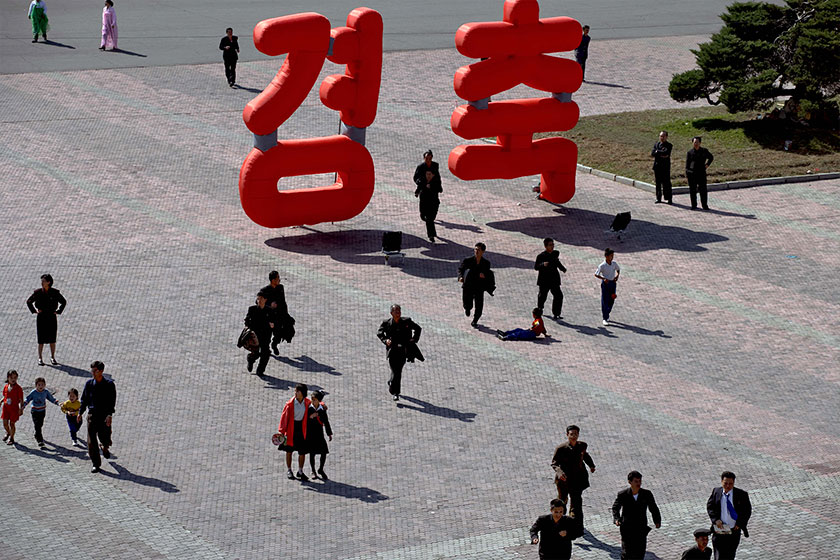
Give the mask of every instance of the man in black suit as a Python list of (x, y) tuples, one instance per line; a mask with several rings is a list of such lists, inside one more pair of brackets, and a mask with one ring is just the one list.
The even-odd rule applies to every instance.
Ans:
[(696, 545), (684, 551), (681, 556), (680, 560), (710, 560), (712, 555), (712, 550), (708, 547), (710, 530), (706, 529), (699, 529), (694, 531), (694, 534)]
[(424, 361), (423, 357), (416, 345), (420, 337), (421, 327), (408, 318), (402, 318), (400, 305), (395, 304), (390, 307), (391, 319), (382, 322), (377, 335), (386, 347), (386, 356), (389, 363), (391, 374), (388, 385), (394, 401), (398, 401), (401, 393), (401, 377), (403, 368), (407, 360), (414, 362), (414, 358)]
[(663, 193), (665, 200), (668, 204), (672, 204), (672, 186), (670, 177), (671, 163), (670, 158), (673, 146), (667, 141), (668, 135), (667, 131), (662, 130), (659, 135), (659, 141), (654, 144), (651, 155), (654, 159), (653, 168), (655, 176), (656, 190), (656, 203), (662, 203)]
[(752, 511), (750, 500), (747, 492), (734, 486), (736, 475), (729, 471), (724, 471), (721, 476), (721, 486), (714, 489), (707, 502), (707, 511), (712, 522), (714, 533), (712, 538), (715, 560), (734, 560), (737, 548), (740, 542), (741, 532), (746, 538), (750, 537), (747, 528)]
[(488, 291), (492, 294), (494, 283), (492, 279), (491, 265), (489, 260), (483, 258), (486, 247), (484, 243), (478, 242), (474, 248), (474, 256), (464, 259), (458, 269), (458, 280), (462, 285), (463, 294), (462, 298), (465, 315), (469, 317), (474, 303), (475, 311), (471, 325), (476, 327), (483, 311), (484, 299), (484, 292)]
[(550, 504), (551, 514), (538, 517), (530, 529), (531, 544), (539, 544), (539, 560), (570, 560), (572, 551), (572, 534), (574, 530), (574, 520), (564, 515), (566, 507), (563, 501), (559, 499), (553, 499)]
[(561, 283), (560, 272), (566, 273), (566, 269), (559, 260), (559, 251), (554, 250), (554, 241), (550, 238), (544, 238), (544, 244), (545, 250), (538, 255), (535, 262), (534, 269), (538, 271), (538, 275), (537, 284), (539, 288), (537, 307), (542, 311), (549, 292), (553, 295), (552, 310), (553, 318), (557, 319), (561, 316), (563, 301), (563, 294), (561, 288)]
[(646, 538), (651, 529), (647, 524), (647, 510), (649, 509), (656, 528), (661, 528), (661, 515), (653, 495), (649, 490), (641, 488), (642, 476), (638, 471), (631, 471), (628, 475), (629, 488), (623, 490), (618, 493), (613, 505), (612, 510), (615, 525), (620, 527), (621, 541), (621, 560), (640, 560), (644, 558), (646, 550)]
[(583, 535), (582, 492), (590, 486), (588, 473), (585, 464), (589, 466), (589, 470), (593, 473), (595, 472), (595, 465), (587, 450), (589, 445), (579, 439), (580, 428), (575, 425), (571, 425), (566, 428), (567, 441), (557, 447), (554, 453), (551, 465), (555, 472), (555, 481), (559, 499), (568, 504), (570, 517), (574, 518), (577, 526), (573, 539)]
[(252, 330), (257, 336), (259, 344), (259, 349), (250, 353), (247, 359), (247, 368), (250, 373), (253, 369), (254, 363), (259, 359), (256, 374), (261, 377), (264, 373), (270, 357), (269, 345), (274, 324), (271, 317), (271, 313), (266, 304), (268, 298), (268, 294), (262, 290), (257, 294), (256, 301), (256, 305), (250, 306), (244, 321), (245, 326)]
[(287, 305), (285, 298), (284, 287), (280, 282), (279, 272), (275, 270), (269, 273), (269, 285), (263, 287), (260, 291), (265, 294), (269, 317), (274, 325), (272, 329), (273, 339), (271, 347), (275, 355), (279, 355), (278, 343), (281, 339), (281, 332), (283, 323), (288, 320), (289, 315)]
[(691, 208), (696, 210), (697, 204), (697, 194), (699, 191), (700, 197), (701, 205), (704, 210), (708, 210), (707, 191), (707, 169), (714, 159), (714, 156), (705, 148), (701, 147), (701, 137), (697, 136), (692, 139), (693, 144), (693, 148), (687, 152), (686, 165), (686, 176), (689, 186), (689, 191), (691, 202)]

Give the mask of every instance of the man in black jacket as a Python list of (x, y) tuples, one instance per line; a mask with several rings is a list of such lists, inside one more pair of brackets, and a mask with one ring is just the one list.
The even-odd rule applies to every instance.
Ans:
[(553, 499), (550, 504), (551, 508), (551, 514), (538, 517), (530, 529), (531, 544), (539, 544), (539, 560), (570, 560), (572, 550), (572, 534), (574, 530), (574, 521), (565, 515), (565, 503), (559, 499)]
[(464, 259), (458, 269), (458, 280), (462, 285), (462, 298), (465, 315), (469, 317), (474, 303), (475, 311), (471, 325), (476, 327), (483, 311), (485, 290), (491, 293), (495, 287), (492, 278), (491, 265), (489, 260), (483, 258), (486, 247), (484, 243), (478, 242), (474, 248), (474, 256)]
[(714, 489), (707, 502), (707, 511), (713, 525), (714, 534), (712, 538), (715, 560), (734, 560), (737, 548), (740, 542), (742, 531), (745, 538), (750, 536), (746, 527), (753, 511), (747, 492), (734, 487), (735, 474), (729, 471), (724, 471), (721, 475), (721, 486)]
[(681, 556), (680, 560), (710, 560), (712, 556), (712, 549), (708, 547), (710, 530), (706, 529), (699, 529), (694, 531), (694, 534), (696, 545), (684, 551)]
[(697, 205), (697, 194), (699, 191), (701, 204), (704, 210), (708, 210), (707, 191), (707, 169), (714, 159), (713, 155), (706, 149), (701, 147), (701, 137), (698, 136), (693, 138), (693, 148), (687, 152), (686, 165), (686, 177), (688, 182), (692, 209), (696, 209)]
[(613, 505), (612, 510), (615, 525), (620, 527), (621, 541), (621, 560), (642, 560), (646, 552), (646, 538), (651, 529), (647, 524), (647, 510), (649, 509), (656, 528), (661, 528), (661, 515), (653, 495), (649, 490), (641, 488), (642, 476), (638, 471), (631, 471), (628, 475), (629, 488), (623, 490), (618, 493)]
[(259, 343), (259, 350), (249, 353), (247, 360), (247, 368), (249, 372), (253, 370), (254, 363), (259, 357), (259, 362), (256, 373), (259, 377), (263, 375), (270, 357), (269, 345), (273, 329), (275, 325), (272, 321), (270, 311), (266, 304), (268, 298), (268, 294), (262, 290), (257, 294), (256, 301), (256, 305), (250, 306), (244, 321), (245, 326), (252, 330), (257, 336)]
[(414, 362), (415, 358), (421, 361), (425, 361), (417, 346), (422, 328), (409, 318), (402, 318), (400, 305), (395, 304), (390, 307), (391, 318), (381, 323), (377, 336), (386, 347), (386, 356), (388, 360), (391, 374), (388, 383), (390, 392), (393, 396), (393, 401), (398, 401), (401, 393), (401, 377), (403, 368), (407, 360)]
[(583, 529), (582, 492), (590, 486), (586, 465), (589, 467), (590, 472), (595, 473), (595, 465), (587, 450), (588, 444), (579, 440), (580, 427), (571, 425), (566, 428), (567, 441), (557, 447), (554, 453), (551, 465), (555, 472), (555, 482), (560, 499), (569, 506), (569, 516), (575, 519), (577, 527), (573, 539), (583, 535)]
[(667, 141), (668, 135), (667, 131), (661, 131), (659, 135), (659, 141), (654, 144), (651, 155), (654, 159), (653, 168), (655, 177), (656, 189), (656, 203), (661, 203), (663, 196), (668, 204), (672, 204), (672, 187), (670, 175), (671, 167), (671, 160), (670, 158), (673, 146)]
[(275, 355), (279, 355), (278, 343), (281, 339), (282, 326), (289, 318), (288, 310), (284, 291), (284, 287), (280, 282), (279, 272), (275, 270), (269, 273), (269, 284), (261, 289), (260, 292), (265, 294), (266, 298), (266, 305), (268, 309), (269, 318), (274, 325), (272, 329), (273, 340), (271, 344), (271, 347)]
[(545, 250), (538, 255), (535, 262), (534, 269), (538, 271), (538, 275), (537, 284), (539, 288), (537, 307), (542, 311), (549, 292), (553, 295), (552, 310), (553, 318), (556, 319), (561, 316), (563, 301), (563, 293), (561, 289), (561, 281), (560, 272), (566, 273), (566, 269), (559, 260), (559, 251), (554, 250), (554, 241), (550, 238), (544, 238), (544, 244)]
[(100, 446), (103, 454), (106, 459), (110, 458), (112, 416), (115, 410), (116, 396), (116, 389), (113, 380), (104, 378), (103, 374), (105, 365), (100, 361), (94, 361), (90, 366), (93, 379), (88, 380), (84, 386), (81, 398), (81, 405), (77, 414), (80, 419), (84, 411), (88, 411), (87, 423), (88, 427), (88, 451), (93, 464), (91, 473), (99, 473), (101, 465)]
[(239, 52), (238, 37), (233, 34), (233, 28), (226, 28), (226, 36), (221, 39), (219, 48), (223, 53), (223, 59), (227, 81), (230, 88), (234, 87), (236, 79), (236, 66)]

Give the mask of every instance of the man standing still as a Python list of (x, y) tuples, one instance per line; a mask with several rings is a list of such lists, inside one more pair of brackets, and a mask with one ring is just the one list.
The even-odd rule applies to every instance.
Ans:
[(589, 35), (590, 27), (591, 26), (585, 25), (582, 28), (582, 36), (580, 44), (575, 50), (575, 58), (582, 70), (582, 81), (585, 82), (585, 71), (586, 61), (588, 57), (588, 47), (591, 39)]
[(661, 528), (661, 515), (653, 495), (649, 490), (641, 488), (642, 476), (638, 471), (631, 471), (628, 475), (629, 488), (623, 490), (618, 493), (613, 505), (612, 510), (615, 525), (620, 527), (621, 541), (621, 560), (642, 560), (646, 552), (646, 538), (651, 529), (647, 524), (647, 510), (649, 509), (656, 528)]
[(238, 42), (238, 36), (233, 35), (233, 28), (226, 28), (226, 36), (221, 39), (219, 48), (223, 53), (223, 61), (225, 69), (225, 73), (229, 86), (233, 89), (236, 79), (236, 66), (238, 58), (239, 49)]
[(708, 210), (707, 191), (707, 169), (714, 160), (713, 155), (706, 149), (701, 147), (702, 138), (699, 136), (692, 138), (693, 146), (687, 153), (686, 164), (686, 176), (689, 186), (692, 211), (697, 208), (697, 194), (699, 191), (701, 205), (704, 210)]
[(566, 273), (566, 269), (559, 260), (559, 251), (554, 250), (554, 241), (550, 238), (544, 238), (544, 250), (536, 258), (534, 268), (538, 273), (537, 284), (539, 288), (537, 306), (542, 313), (549, 292), (553, 295), (552, 310), (553, 319), (557, 319), (562, 315), (563, 293), (561, 289), (561, 281), (560, 272)]
[(680, 560), (710, 560), (712, 556), (712, 550), (708, 546), (710, 531), (706, 529), (699, 529), (694, 531), (694, 534), (696, 545), (684, 551), (681, 556)]
[(77, 414), (80, 419), (84, 411), (88, 411), (87, 423), (88, 435), (88, 452), (93, 464), (91, 473), (98, 473), (101, 467), (100, 448), (103, 456), (107, 459), (111, 457), (109, 449), (112, 444), (112, 416), (115, 410), (116, 396), (116, 389), (113, 380), (103, 378), (104, 364), (100, 361), (94, 361), (90, 366), (91, 373), (94, 378), (87, 381), (83, 389), (80, 407)]
[(388, 360), (391, 374), (388, 383), (390, 392), (393, 396), (393, 401), (398, 401), (401, 393), (401, 377), (403, 368), (407, 360), (413, 362), (415, 358), (424, 361), (423, 357), (416, 345), (420, 337), (421, 327), (408, 318), (402, 318), (400, 305), (395, 304), (390, 307), (391, 319), (384, 321), (380, 326), (377, 335), (386, 347), (386, 356)]
[(551, 514), (538, 517), (530, 529), (531, 544), (539, 544), (539, 560), (570, 560), (572, 551), (572, 534), (574, 530), (574, 521), (565, 515), (565, 503), (559, 499), (553, 499), (550, 504)]
[(724, 471), (721, 475), (721, 486), (714, 489), (707, 502), (707, 511), (712, 522), (714, 531), (712, 538), (715, 560), (734, 560), (737, 548), (740, 542), (741, 533), (748, 538), (747, 524), (751, 516), (752, 509), (748, 494), (746, 491), (734, 487), (736, 475), (729, 471)]
[(654, 144), (651, 155), (654, 159), (653, 168), (655, 176), (656, 190), (656, 203), (661, 203), (663, 197), (668, 204), (672, 204), (672, 187), (670, 175), (670, 166), (671, 162), (670, 158), (673, 146), (667, 141), (668, 135), (667, 131), (661, 131), (659, 135), (659, 141)]
[(484, 243), (478, 242), (474, 248), (474, 256), (464, 259), (458, 269), (458, 280), (462, 285), (462, 299), (465, 315), (469, 317), (474, 304), (475, 310), (471, 324), (475, 328), (483, 312), (484, 298), (484, 291), (493, 291), (494, 285), (491, 279), (492, 273), (490, 269), (491, 265), (489, 260), (483, 258), (486, 248)]
[(555, 472), (555, 482), (558, 493), (558, 498), (569, 506), (569, 516), (574, 518), (577, 526), (572, 538), (577, 538), (583, 534), (582, 492), (590, 486), (588, 473), (585, 464), (589, 466), (590, 472), (595, 473), (595, 465), (587, 450), (588, 446), (585, 442), (579, 440), (580, 428), (575, 425), (571, 425), (566, 428), (567, 441), (557, 447), (554, 453), (551, 465)]
[(280, 339), (281, 330), (283, 322), (288, 321), (288, 310), (285, 298), (284, 286), (280, 282), (280, 276), (278, 271), (274, 270), (269, 273), (269, 284), (259, 291), (266, 295), (266, 305), (268, 308), (269, 318), (273, 324), (272, 330), (273, 340), (271, 346), (272, 350), (275, 355), (279, 355), (278, 343)]

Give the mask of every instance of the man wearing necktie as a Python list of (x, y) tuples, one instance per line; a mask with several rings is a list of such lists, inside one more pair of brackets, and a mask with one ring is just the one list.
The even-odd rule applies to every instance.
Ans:
[(715, 560), (733, 560), (743, 531), (744, 537), (749, 537), (747, 526), (752, 510), (748, 494), (746, 491), (734, 487), (735, 474), (729, 471), (724, 471), (721, 476), (721, 487), (715, 488), (707, 502), (707, 510), (713, 525), (712, 529), (714, 532), (712, 538)]

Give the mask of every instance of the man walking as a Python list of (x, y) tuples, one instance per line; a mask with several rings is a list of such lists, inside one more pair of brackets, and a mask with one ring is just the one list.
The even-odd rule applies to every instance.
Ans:
[(116, 389), (113, 381), (104, 377), (104, 364), (100, 361), (94, 361), (90, 366), (93, 378), (87, 381), (82, 392), (81, 403), (78, 413), (79, 419), (87, 409), (88, 451), (93, 464), (91, 473), (98, 473), (101, 467), (100, 448), (103, 456), (107, 459), (111, 457), (109, 449), (112, 444), (112, 416), (115, 410), (116, 396)]
[(275, 355), (279, 355), (278, 343), (281, 339), (282, 324), (289, 320), (288, 310), (284, 291), (284, 287), (280, 282), (280, 276), (278, 271), (274, 270), (269, 273), (269, 284), (260, 290), (266, 297), (266, 304), (270, 321), (273, 323), (272, 331), (273, 339), (271, 345), (271, 349)]
[(656, 203), (661, 203), (663, 197), (668, 204), (672, 204), (672, 187), (670, 175), (671, 163), (670, 158), (673, 146), (667, 141), (668, 135), (668, 131), (661, 131), (659, 135), (659, 141), (654, 144), (651, 155), (654, 159), (653, 165), (656, 187)]
[(620, 273), (620, 266), (614, 260), (614, 251), (609, 248), (605, 248), (605, 259), (596, 270), (595, 277), (601, 279), (601, 294), (602, 324), (608, 327), (610, 314), (617, 296), (616, 291), (617, 283)]
[(661, 528), (661, 515), (653, 495), (649, 490), (641, 488), (642, 476), (638, 471), (631, 471), (628, 475), (629, 488), (623, 490), (618, 493), (613, 505), (612, 510), (615, 525), (620, 527), (621, 541), (621, 560), (642, 560), (645, 556), (647, 535), (651, 530), (647, 523), (647, 510), (649, 510), (656, 528)]
[(588, 446), (585, 442), (579, 440), (580, 428), (575, 425), (571, 425), (566, 428), (567, 441), (557, 447), (554, 453), (551, 465), (555, 472), (555, 482), (558, 493), (558, 498), (569, 506), (569, 516), (575, 519), (577, 528), (572, 537), (577, 538), (583, 534), (582, 492), (590, 486), (588, 473), (585, 464), (589, 466), (590, 472), (595, 473), (595, 465), (587, 450)]
[(562, 315), (563, 293), (561, 289), (561, 281), (560, 272), (566, 273), (566, 269), (559, 260), (559, 251), (554, 250), (554, 241), (550, 238), (544, 238), (544, 250), (536, 258), (534, 269), (538, 271), (537, 284), (539, 288), (537, 306), (542, 314), (549, 291), (553, 295), (552, 308), (552, 318), (557, 319)]
[(386, 356), (388, 360), (391, 374), (388, 383), (390, 393), (397, 402), (401, 393), (401, 382), (402, 370), (407, 360), (412, 362), (416, 359), (425, 361), (417, 346), (422, 328), (409, 318), (402, 318), (400, 305), (395, 304), (390, 307), (391, 318), (383, 322), (380, 326), (377, 336), (386, 347)]
[(226, 28), (226, 35), (220, 41), (219, 49), (223, 51), (223, 61), (225, 69), (225, 73), (229, 86), (233, 89), (236, 79), (236, 66), (238, 59), (239, 48), (238, 41), (238, 36), (233, 35), (233, 28)]
[(589, 35), (590, 27), (591, 26), (585, 25), (582, 28), (582, 35), (580, 44), (575, 50), (575, 58), (582, 70), (582, 81), (585, 82), (585, 71), (586, 61), (588, 57), (588, 47), (591, 39)]
[(696, 209), (697, 205), (697, 195), (699, 191), (701, 205), (704, 210), (708, 210), (707, 191), (707, 169), (714, 160), (713, 155), (706, 149), (701, 146), (701, 137), (697, 136), (692, 139), (693, 147), (687, 152), (686, 165), (686, 176), (689, 186), (689, 190), (692, 210)]
[(708, 547), (710, 530), (705, 529), (699, 529), (694, 531), (694, 534), (696, 545), (684, 551), (681, 556), (680, 560), (710, 560), (712, 556), (712, 550)]
[(734, 487), (736, 475), (729, 471), (724, 471), (721, 475), (721, 486), (714, 489), (707, 502), (707, 511), (713, 525), (714, 534), (712, 538), (715, 560), (734, 560), (737, 548), (740, 542), (742, 531), (745, 538), (749, 536), (747, 525), (752, 513), (752, 509), (748, 494), (746, 491)]
[(259, 349), (250, 353), (247, 359), (247, 368), (249, 372), (253, 370), (253, 366), (255, 361), (259, 360), (256, 373), (259, 377), (263, 376), (270, 357), (269, 345), (273, 329), (275, 325), (271, 322), (270, 309), (266, 306), (267, 298), (267, 294), (261, 290), (256, 297), (256, 305), (250, 306), (244, 321), (245, 326), (252, 330), (256, 334), (259, 345)]
[(539, 544), (539, 560), (570, 560), (572, 551), (572, 535), (575, 529), (573, 520), (565, 515), (565, 503), (559, 499), (553, 499), (550, 504), (551, 514), (538, 517), (530, 529), (531, 544)]
[(469, 317), (474, 304), (475, 310), (471, 324), (475, 328), (483, 312), (484, 298), (484, 292), (488, 291), (491, 295), (495, 287), (490, 261), (483, 258), (486, 248), (484, 243), (478, 242), (474, 248), (474, 256), (464, 259), (458, 269), (458, 280), (462, 285), (462, 298), (465, 315)]

